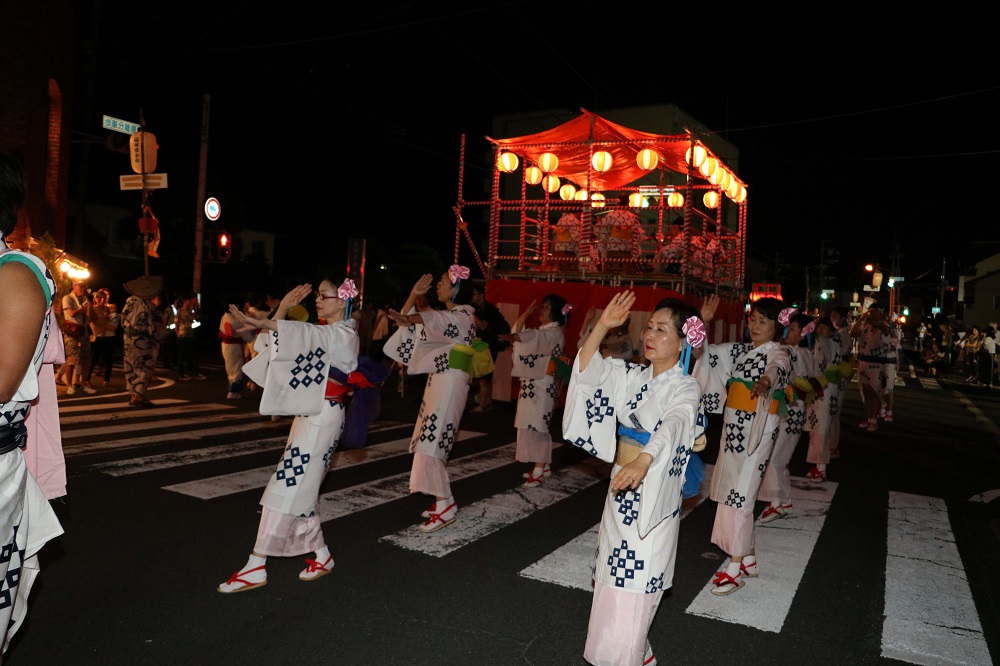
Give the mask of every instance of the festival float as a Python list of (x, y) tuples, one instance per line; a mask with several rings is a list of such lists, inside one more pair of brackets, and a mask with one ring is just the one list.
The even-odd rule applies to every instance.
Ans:
[[(663, 298), (676, 297), (697, 307), (707, 294), (717, 294), (722, 301), (709, 331), (713, 341), (740, 339), (747, 295), (744, 288), (747, 215), (747, 186), (702, 137), (687, 129), (681, 134), (664, 135), (628, 128), (583, 109), (578, 117), (539, 133), (502, 139), (486, 137), (492, 148), (492, 174), (489, 199), (467, 201), (463, 196), (466, 165), (466, 143), (463, 135), (460, 159), (454, 259), (457, 264), (463, 237), (486, 281), (487, 296), (511, 322), (532, 301), (554, 292), (566, 298), (574, 309), (565, 330), (567, 356), (574, 357), (583, 324), (597, 314), (615, 293), (629, 288), (638, 296), (628, 331), (637, 345), (652, 308)], [(497, 400), (509, 400), (509, 354), (498, 357), (493, 394)], [(489, 231), (484, 258), (471, 238), (466, 222), (481, 214)]]

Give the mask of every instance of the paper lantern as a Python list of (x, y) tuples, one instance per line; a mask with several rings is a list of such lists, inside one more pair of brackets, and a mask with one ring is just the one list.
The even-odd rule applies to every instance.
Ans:
[(590, 198), (591, 200), (591, 206), (594, 208), (603, 208), (606, 204), (604, 195), (598, 192), (599, 193), (593, 193)]
[(726, 192), (730, 199), (735, 200), (738, 196), (740, 185), (738, 181), (734, 177), (730, 182)]
[(736, 197), (733, 198), (736, 203), (742, 203), (746, 200), (747, 196), (747, 191), (745, 185), (739, 184), (739, 191)]
[(530, 166), (525, 169), (525, 181), (531, 185), (538, 185), (542, 180), (544, 174), (540, 168), (536, 166)]
[(719, 201), (719, 196), (717, 192), (713, 190), (705, 192), (703, 199), (704, 204), (707, 208), (714, 209), (718, 205)]
[(707, 156), (707, 151), (702, 145), (697, 144), (692, 148), (688, 148), (685, 154), (686, 162), (695, 168), (699, 168), (704, 162)]
[(572, 183), (568, 183), (560, 186), (559, 192), (561, 199), (567, 201), (572, 201), (576, 193), (576, 188)]
[(677, 192), (673, 192), (668, 195), (667, 200), (667, 205), (672, 208), (679, 208), (683, 206), (685, 200), (683, 194)]
[(728, 190), (733, 179), (732, 174), (727, 170), (723, 170), (723, 174), (719, 184), (723, 190)]
[(584, 189), (580, 189), (575, 193), (574, 199), (580, 201), (584, 201), (588, 200), (588, 192)]
[(657, 153), (651, 149), (647, 148), (642, 150), (637, 154), (636, 159), (637, 166), (644, 170), (648, 171), (657, 167), (659, 158)]
[(547, 174), (553, 172), (558, 168), (559, 160), (553, 153), (547, 152), (539, 156), (537, 163), (543, 172)]
[(600, 172), (607, 172), (611, 168), (613, 160), (611, 154), (606, 151), (598, 151), (593, 154), (591, 162), (594, 169)]
[(556, 176), (552, 175), (548, 175), (543, 178), (542, 182), (542, 186), (548, 193), (553, 193), (560, 189), (560, 179)]
[(720, 186), (726, 171), (721, 165), (717, 165), (716, 169), (714, 171), (708, 178), (709, 182), (714, 185)]
[(643, 207), (648, 206), (648, 202), (641, 194), (636, 192), (630, 194), (628, 199), (630, 207)]
[(496, 165), (499, 170), (507, 173), (511, 173), (517, 169), (519, 164), (519, 159), (514, 153), (508, 152), (503, 152), (498, 156)]
[(699, 172), (706, 178), (709, 178), (716, 170), (718, 166), (718, 162), (715, 158), (709, 157), (704, 160), (704, 161), (699, 168)]

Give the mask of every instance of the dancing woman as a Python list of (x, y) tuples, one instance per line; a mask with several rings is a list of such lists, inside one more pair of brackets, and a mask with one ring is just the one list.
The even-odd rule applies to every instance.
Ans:
[[(744, 577), (757, 577), (758, 571), (755, 549), (753, 510), (781, 420), (778, 414), (779, 401), (788, 382), (791, 365), (788, 355), (777, 342), (783, 330), (777, 319), (784, 303), (774, 298), (760, 298), (751, 307), (748, 328), (752, 342), (713, 344), (694, 351), (697, 357), (704, 355), (695, 371), (704, 389), (703, 403), (706, 411), (724, 414), (723, 436), (711, 483), (711, 499), (718, 503), (711, 540), (730, 556), (726, 569), (717, 572), (712, 584), (711, 593), (726, 596), (745, 585)], [(701, 311), (705, 323), (712, 319), (719, 303), (719, 297), (712, 295), (706, 299)]]
[[(388, 315), (400, 328), (384, 346), (384, 352), (389, 358), (406, 366), (409, 374), (428, 374), (422, 401), (411, 440), (410, 451), (414, 456), (411, 469), (410, 492), (434, 496), (435, 502), (421, 515), (426, 519), (419, 527), (424, 532), (436, 531), (455, 521), (457, 509), (446, 468), (447, 460), (457, 439), (461, 418), (466, 406), (470, 377), (467, 371), (472, 355), (465, 353), (476, 337), (477, 332), (471, 300), (472, 293), (468, 267), (453, 265), (439, 277), (436, 287), (437, 298), (445, 305), (445, 310), (418, 310), (414, 307), (417, 300), (428, 292), (434, 281), (433, 274), (425, 274), (415, 283), (401, 312), (390, 309)], [(422, 326), (422, 332), (417, 333), (417, 325)]]
[(525, 328), (526, 319), (537, 309), (534, 299), (515, 322), (511, 334), (501, 335), (499, 339), (514, 342), (512, 376), (520, 378), (521, 389), (516, 410), (517, 445), (515, 455), (516, 461), (534, 463), (533, 469), (524, 475), (527, 480), (524, 485), (530, 487), (540, 485), (543, 479), (551, 475), (552, 441), (550, 426), (559, 386), (555, 376), (546, 373), (555, 365), (549, 359), (563, 355), (564, 341), (563, 328), (567, 321), (571, 307), (560, 295), (550, 294), (543, 298), (539, 313), (540, 326), (536, 328)]
[(633, 291), (618, 293), (603, 312), (577, 355), (571, 375), (563, 421), (565, 440), (614, 465), (601, 521), (594, 579), (595, 584), (584, 657), (591, 665), (636, 666), (657, 662), (646, 637), (664, 591), (672, 586), (685, 473), (693, 446), (701, 387), (690, 374), (690, 348), (704, 342), (704, 327), (695, 309), (673, 298), (659, 302), (649, 319), (643, 337), (644, 356), (650, 361), (648, 367), (613, 358), (602, 358), (599, 347), (607, 332), (624, 322), (636, 300)]
[[(256, 542), (247, 564), (217, 588), (220, 593), (240, 592), (264, 586), (267, 580), (265, 565), (268, 556), (288, 557), (312, 553), (299, 577), (302, 581), (312, 581), (329, 573), (334, 563), (323, 536), (318, 507), (319, 489), (344, 429), (346, 388), (330, 374), (335, 369), (348, 374), (356, 369), (360, 343), (352, 320), (345, 316), (349, 300), (358, 294), (351, 280), (346, 280), (339, 288), (329, 279), (323, 279), (315, 293), (309, 284), (298, 285), (284, 296), (272, 318), (261, 318), (242, 311), (235, 305), (230, 305), (229, 312), (246, 330), (267, 329), (255, 341), (257, 356), (243, 367), (245, 372), (263, 390), (260, 406), (261, 414), (295, 416), (281, 460), (270, 478), (260, 501), (262, 507)], [(315, 295), (317, 314), (326, 324), (285, 320), (286, 313), (310, 295)]]

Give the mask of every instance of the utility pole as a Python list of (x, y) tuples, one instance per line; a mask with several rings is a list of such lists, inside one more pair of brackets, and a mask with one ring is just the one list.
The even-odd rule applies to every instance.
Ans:
[(944, 315), (944, 303), (946, 284), (946, 258), (942, 258), (942, 266), (940, 280), (941, 278), (940, 295), (940, 306), (941, 314)]
[(210, 98), (209, 94), (203, 94), (203, 112), (200, 133), (200, 154), (197, 193), (195, 236), (195, 251), (193, 281), (193, 290), (200, 300), (201, 288), (201, 275), (203, 256), (203, 242), (204, 228), (203, 212), (205, 201), (205, 184), (207, 169), (208, 139), (210, 103)]

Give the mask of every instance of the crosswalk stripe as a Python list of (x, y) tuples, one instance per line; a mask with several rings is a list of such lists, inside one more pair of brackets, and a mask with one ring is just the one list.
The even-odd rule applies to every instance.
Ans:
[[(248, 490), (264, 488), (276, 468), (277, 462), (266, 466), (198, 480), (165, 486), (164, 490), (175, 492), (200, 499), (213, 499)], [(330, 463), (331, 471), (396, 456), (407, 454), (411, 438), (407, 437), (358, 449), (347, 449), (335, 452)], [(457, 441), (464, 441), (482, 436), (486, 433), (471, 431), (460, 431)], [(261, 441), (273, 441), (280, 443), (282, 451), (287, 437)], [(216, 457), (223, 457), (221, 451)], [(152, 460), (149, 464), (159, 464)]]
[[(757, 523), (756, 553), (760, 571), (759, 578), (748, 579), (744, 588), (733, 594), (721, 597), (711, 594), (712, 584), (710, 580), (687, 608), (687, 613), (771, 632), (780, 632), (827, 515), (838, 484), (829, 481), (817, 485), (799, 477), (792, 477), (793, 511), (786, 517), (765, 524)], [(729, 563), (727, 558), (721, 569)]]
[[(137, 414), (146, 414), (153, 410), (146, 408), (130, 408), (129, 402), (126, 400), (121, 402), (107, 403), (67, 404), (61, 401), (59, 404), (59, 411), (60, 415), (87, 412), (96, 412), (107, 415), (108, 410), (114, 409), (118, 409), (134, 411)], [(183, 399), (163, 398), (158, 398), (155, 402), (158, 408), (161, 406), (179, 404), (188, 404), (191, 402)]]
[[(166, 433), (155, 435), (141, 435), (134, 437), (115, 440), (105, 440), (89, 443), (70, 445), (64, 444), (64, 452), (67, 457), (111, 451), (115, 451), (164, 442), (173, 442), (187, 440), (196, 440), (214, 436), (251, 432), (257, 434), (262, 430), (268, 430), (288, 427), (287, 423), (266, 421), (262, 422), (257, 421), (239, 425)], [(63, 437), (65, 442), (68, 433), (64, 432)], [(134, 426), (130, 431), (135, 432)]]
[(575, 465), (555, 471), (543, 484), (532, 488), (517, 487), (492, 496), (464, 507), (460, 506), (455, 521), (446, 528), (436, 533), (428, 534), (421, 531), (418, 525), (413, 525), (395, 534), (382, 537), (380, 541), (388, 542), (404, 548), (436, 557), (442, 557), (466, 545), (491, 534), (532, 514), (608, 478), (611, 464), (595, 459), (587, 459)]
[[(104, 424), (133, 419), (146, 419), (152, 416), (162, 416), (176, 414), (186, 414), (202, 412), (237, 409), (233, 405), (212, 403), (196, 404), (187, 403), (168, 408), (161, 408), (129, 409), (125, 406), (129, 403), (122, 403), (123, 410), (109, 413), (109, 409), (114, 409), (114, 405), (105, 405), (106, 409), (98, 413), (60, 418), (60, 426), (64, 429), (68, 426), (97, 422)], [(147, 427), (157, 423), (153, 421), (142, 425)], [(128, 429), (134, 429), (135, 425), (128, 425)]]
[[(593, 589), (592, 579), (594, 559), (597, 547), (600, 522), (543, 558), (522, 570), (519, 575), (527, 578), (556, 584), (564, 587), (589, 591)], [(705, 465), (705, 477), (698, 496), (689, 498), (682, 503), (681, 516), (682, 520), (708, 497), (710, 490), (710, 480), (715, 465)]]
[[(147, 429), (161, 429), (182, 426), (196, 426), (214, 423), (253, 419), (256, 426), (262, 425), (258, 414), (252, 413), (243, 413), (241, 414), (220, 414), (186, 418), (151, 421), (142, 424)], [(125, 432), (135, 432), (136, 428), (135, 424), (109, 425), (106, 419), (105, 424), (97, 427), (66, 430), (62, 432), (63, 440), (74, 439), (99, 435), (108, 435)], [(179, 439), (192, 439), (183, 436)], [(153, 410), (145, 410), (149, 413), (153, 413)], [(186, 435), (191, 433), (181, 433)]]
[(940, 499), (890, 491), (887, 533), (886, 583), (881, 656), (916, 664), (988, 664), (992, 661), (951, 528), (946, 503)]

